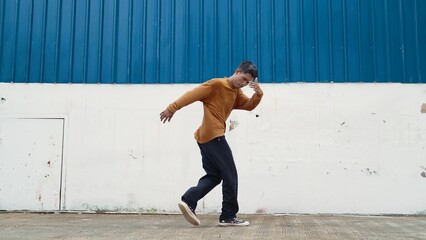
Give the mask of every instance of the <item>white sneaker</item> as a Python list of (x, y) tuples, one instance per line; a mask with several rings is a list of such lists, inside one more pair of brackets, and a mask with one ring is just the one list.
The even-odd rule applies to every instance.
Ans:
[(222, 220), (219, 222), (219, 226), (223, 227), (232, 226), (249, 226), (249, 222), (247, 221), (242, 220), (235, 217), (235, 218), (228, 219), (226, 220)]
[(182, 201), (178, 203), (179, 208), (187, 221), (193, 225), (197, 226), (200, 225), (200, 221), (197, 217), (194, 210), (186, 203)]

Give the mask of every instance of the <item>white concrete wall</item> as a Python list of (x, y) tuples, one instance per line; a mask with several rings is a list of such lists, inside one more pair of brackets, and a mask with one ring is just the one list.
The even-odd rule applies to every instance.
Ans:
[[(0, 89), (0, 209), (53, 210), (57, 207), (63, 210), (161, 211), (172, 212), (177, 211), (177, 202), (184, 191), (195, 184), (203, 174), (198, 146), (192, 136), (202, 118), (202, 104), (196, 103), (177, 112), (170, 123), (160, 124), (159, 114), (168, 104), (195, 85), (96, 85), (6, 84), (2, 83)], [(426, 100), (426, 85), (410, 84), (296, 84), (262, 84), (265, 96), (258, 108), (251, 112), (235, 111), (228, 120), (237, 123), (232, 131), (227, 131), (226, 136), (233, 151), (239, 174), (239, 200), (242, 213), (265, 212), (270, 213), (356, 213), (365, 214), (394, 213), (413, 214), (426, 212), (426, 114), (421, 114), (421, 106)], [(50, 208), (43, 205), (46, 200), (39, 189), (44, 187), (46, 175), (42, 167), (49, 157), (42, 154), (32, 157), (31, 152), (44, 147), (51, 153), (49, 146), (61, 143), (62, 150), (59, 162), (62, 172), (55, 180), (61, 183), (60, 193), (49, 196), (58, 198), (59, 203)], [(217, 187), (199, 203), (198, 212), (214, 212), (221, 210), (221, 188)], [(41, 203), (38, 207), (13, 206), (14, 191), (19, 191), (29, 203), (35, 199)], [(36, 124), (51, 119), (63, 120), (63, 129), (51, 128), (49, 124)], [(24, 120), (41, 129), (33, 132), (20, 130)], [(18, 141), (31, 135), (41, 145), (51, 138), (50, 145), (40, 146), (30, 141)], [(40, 172), (39, 177), (29, 181), (25, 172)], [(32, 161), (42, 161), (41, 165), (27, 165)], [(51, 132), (63, 131), (53, 138)]]

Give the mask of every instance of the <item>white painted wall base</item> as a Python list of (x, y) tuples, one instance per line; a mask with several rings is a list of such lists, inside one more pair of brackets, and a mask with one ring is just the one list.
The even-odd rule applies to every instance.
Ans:
[[(239, 174), (239, 194), (240, 212), (299, 213), (412, 214), (426, 213), (426, 114), (421, 113), (421, 105), (426, 102), (426, 84), (317, 84), (295, 83), (291, 84), (262, 84), (265, 96), (258, 108), (252, 112), (234, 111), (227, 123), (234, 121), (236, 127), (225, 134), (233, 152)], [(31, 210), (40, 209), (31, 204), (37, 201), (44, 203), (59, 201), (61, 210), (162, 211), (177, 212), (177, 203), (184, 191), (195, 184), (203, 174), (198, 146), (192, 136), (202, 118), (202, 104), (196, 103), (177, 112), (170, 123), (160, 124), (159, 114), (168, 104), (196, 85), (99, 85), (11, 84), (1, 83), (0, 89), (0, 210), (28, 209), (22, 205), (17, 207), (8, 201), (16, 194), (10, 189), (27, 189), (23, 202)], [(55, 139), (63, 137), (62, 149), (51, 150), (63, 153), (58, 161), (61, 173), (52, 189), (60, 188), (60, 192), (45, 195), (56, 199), (38, 198), (37, 188), (48, 183), (26, 181), (25, 177), (12, 179), (9, 171), (14, 171), (15, 176), (45, 171), (46, 165), (33, 165), (32, 172), (20, 163), (33, 161), (48, 162), (45, 155), (27, 155), (46, 146), (28, 148), (32, 144), (50, 144), (37, 139), (48, 139), (51, 135)], [(221, 207), (221, 190), (220, 185), (199, 202), (199, 212), (218, 212)], [(10, 128), (16, 125), (6, 123), (19, 119), (40, 119), (40, 124), (32, 123), (33, 132), (29, 133)], [(63, 119), (63, 128), (58, 128), (46, 123), (42, 119)], [(21, 154), (28, 158), (13, 158)], [(30, 141), (23, 138), (35, 135)]]

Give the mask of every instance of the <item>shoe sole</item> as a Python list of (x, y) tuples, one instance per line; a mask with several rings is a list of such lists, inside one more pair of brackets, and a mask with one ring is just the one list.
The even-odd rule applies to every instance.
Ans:
[(190, 209), (186, 203), (182, 202), (178, 203), (178, 205), (180, 210), (184, 216), (187, 221), (191, 224), (196, 226), (200, 225), (200, 221), (199, 220), (196, 216)]
[(226, 223), (219, 223), (219, 226), (222, 227), (244, 227), (249, 226), (249, 222), (247, 222), (243, 224)]

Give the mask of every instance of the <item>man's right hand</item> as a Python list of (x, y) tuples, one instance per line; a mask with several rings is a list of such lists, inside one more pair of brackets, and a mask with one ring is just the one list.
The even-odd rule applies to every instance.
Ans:
[(174, 113), (173, 113), (166, 108), (163, 112), (160, 113), (160, 120), (161, 122), (162, 120), (163, 124), (167, 121), (170, 122), (171, 118), (173, 117)]

